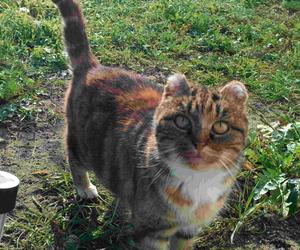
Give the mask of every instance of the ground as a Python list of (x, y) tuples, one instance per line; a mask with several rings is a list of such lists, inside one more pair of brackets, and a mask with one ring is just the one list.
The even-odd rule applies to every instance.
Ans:
[[(104, 65), (123, 67), (146, 75), (163, 85), (167, 76), (175, 72), (181, 72), (196, 83), (209, 86), (220, 86), (235, 78), (244, 82), (250, 94), (249, 107), (250, 130), (248, 144), (245, 150), (246, 162), (238, 179), (239, 188), (232, 194), (227, 211), (199, 235), (196, 249), (300, 249), (300, 125), (299, 121), (300, 113), (299, 63), (300, 53), (300, 6), (298, 0), (156, 0), (146, 1), (124, 0), (80, 0), (87, 22), (87, 30), (93, 52)], [(96, 248), (125, 249), (134, 243), (123, 233), (131, 226), (118, 218), (117, 203), (107, 190), (98, 185), (101, 199), (99, 203), (86, 203), (76, 199), (66, 159), (63, 140), (64, 123), (63, 100), (67, 82), (71, 77), (61, 38), (61, 25), (57, 9), (50, 0), (0, 0), (0, 169), (15, 173), (21, 180), (16, 209), (9, 216), (0, 249), (53, 249), (92, 249)], [(235, 230), (234, 243), (230, 244), (230, 237)]]
[[(16, 174), (21, 180), (16, 210), (9, 215), (8, 226), (4, 235), (3, 241), (0, 245), (0, 249), (46, 249), (53, 239), (56, 244), (57, 249), (75, 249), (79, 246), (83, 249), (92, 249), (96, 247), (108, 247), (105, 249), (121, 249), (131, 244), (122, 234), (122, 223), (111, 214), (114, 210), (112, 203), (112, 197), (105, 191), (100, 193), (103, 200), (100, 204), (89, 205), (76, 199), (71, 184), (63, 141), (64, 123), (63, 100), (66, 84), (61, 81), (54, 83), (50, 81), (44, 83), (48, 93), (40, 96), (38, 107), (42, 110), (35, 120), (25, 120), (21, 121), (17, 119), (8, 120), (0, 127), (1, 147), (0, 157), (2, 160), (0, 169)], [(230, 235), (233, 229), (232, 211), (228, 210), (209, 227), (205, 229), (199, 236), (195, 249), (300, 249), (300, 212), (285, 220), (274, 214), (261, 215), (243, 226), (241, 230), (235, 236), (233, 245), (230, 241)], [(86, 230), (96, 233), (99, 227), (102, 227), (96, 236), (85, 241), (80, 236)], [(114, 233), (108, 233), (109, 241), (105, 241), (105, 229), (109, 231), (113, 229)], [(73, 222), (79, 219), (84, 221), (82, 227)], [(61, 216), (70, 221), (65, 223), (58, 222)], [(165, 77), (160, 74), (155, 77), (159, 82)], [(105, 225), (105, 220), (109, 220), (109, 225)], [(42, 112), (45, 110), (51, 110), (54, 112)], [(35, 248), (35, 241), (40, 247)], [(30, 216), (39, 217), (38, 220)], [(45, 244), (41, 244), (44, 239)]]

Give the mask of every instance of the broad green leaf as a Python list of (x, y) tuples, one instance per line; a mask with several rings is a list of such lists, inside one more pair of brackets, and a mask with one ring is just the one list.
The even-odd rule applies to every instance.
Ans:
[(290, 203), (289, 208), (288, 215), (291, 215), (295, 213), (297, 209), (299, 200), (300, 200), (300, 191), (299, 193), (300, 185), (300, 179), (291, 179), (288, 181), (288, 185), (287, 185), (290, 191), (289, 198), (288, 196), (287, 202)]

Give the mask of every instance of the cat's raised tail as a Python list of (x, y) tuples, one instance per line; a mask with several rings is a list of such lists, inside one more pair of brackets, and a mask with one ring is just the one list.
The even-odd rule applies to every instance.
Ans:
[(80, 68), (87, 69), (96, 65), (97, 61), (91, 52), (86, 32), (85, 27), (84, 19), (79, 4), (74, 0), (52, 0), (58, 7), (59, 10), (63, 19), (64, 27), (64, 36), (65, 44), (71, 63), (73, 70)]

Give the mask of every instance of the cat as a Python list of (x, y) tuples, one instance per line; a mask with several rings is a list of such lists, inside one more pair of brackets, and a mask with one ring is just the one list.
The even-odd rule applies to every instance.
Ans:
[(159, 249), (192, 249), (194, 239), (201, 228), (211, 222), (223, 207), (234, 183), (234, 177), (239, 170), (242, 159), (242, 151), (245, 145), (248, 131), (247, 108), (248, 93), (243, 83), (234, 80), (219, 88), (210, 88), (193, 84), (182, 74), (176, 73), (169, 77), (164, 88), (149, 81), (141, 75), (120, 69), (101, 65), (91, 52), (85, 28), (84, 20), (79, 4), (74, 0), (52, 0), (58, 7), (63, 18), (65, 43), (73, 73), (73, 78), (66, 95), (66, 141), (69, 163), (74, 184), (80, 198), (92, 199), (98, 196), (97, 189), (90, 181), (87, 171), (94, 171), (100, 182), (118, 197), (120, 203), (131, 210), (131, 221), (134, 227), (134, 238), (138, 249), (154, 250)]

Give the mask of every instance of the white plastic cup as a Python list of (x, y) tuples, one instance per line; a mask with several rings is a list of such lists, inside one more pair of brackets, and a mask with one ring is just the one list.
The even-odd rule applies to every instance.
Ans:
[(15, 208), (16, 200), (19, 184), (19, 179), (15, 176), (9, 173), (2, 171), (0, 171), (0, 242), (2, 237), (6, 216), (6, 214), (11, 211)]

